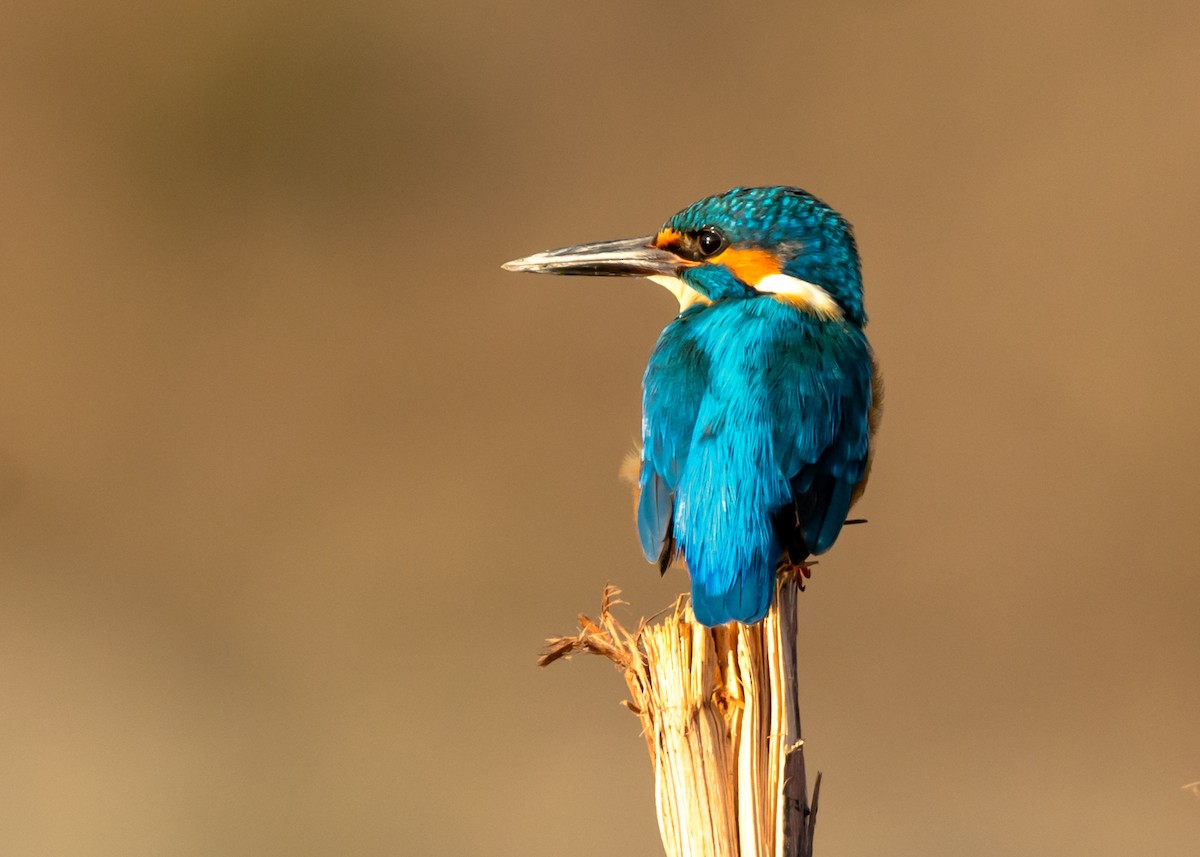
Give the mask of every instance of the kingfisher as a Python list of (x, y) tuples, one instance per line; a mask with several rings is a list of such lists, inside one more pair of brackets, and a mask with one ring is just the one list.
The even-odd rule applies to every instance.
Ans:
[(640, 276), (662, 285), (678, 300), (679, 312), (659, 336), (644, 373), (637, 529), (644, 555), (664, 572), (677, 557), (689, 569), (693, 612), (704, 626), (759, 622), (768, 612), (780, 568), (807, 570), (806, 560), (831, 548), (867, 483), (882, 395), (879, 373), (866, 334), (861, 265), (852, 226), (840, 213), (809, 193), (793, 186), (740, 187), (699, 200), (670, 217), (655, 234), (638, 238), (580, 244), (507, 262), (506, 270), (565, 275)]

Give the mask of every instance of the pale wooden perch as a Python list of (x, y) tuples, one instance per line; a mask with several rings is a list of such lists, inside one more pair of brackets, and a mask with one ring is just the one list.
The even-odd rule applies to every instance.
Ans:
[(753, 627), (736, 623), (712, 629), (697, 624), (685, 597), (680, 597), (673, 611), (654, 624), (643, 623), (631, 634), (610, 613), (620, 591), (607, 585), (598, 622), (580, 615), (578, 636), (549, 639), (539, 662), (543, 666), (578, 651), (601, 655), (623, 668), (632, 699), (623, 703), (641, 719), (655, 776), (657, 814), (664, 847), (670, 857), (811, 857), (820, 780), (818, 772), (809, 806), (799, 713), (797, 677), (797, 583), (793, 573), (780, 574), (774, 601), (766, 619)]

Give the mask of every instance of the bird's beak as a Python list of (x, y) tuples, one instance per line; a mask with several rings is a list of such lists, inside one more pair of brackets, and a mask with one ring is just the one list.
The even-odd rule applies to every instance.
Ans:
[(674, 253), (655, 246), (654, 236), (583, 244), (540, 253), (505, 263), (502, 267), (509, 271), (573, 275), (608, 276), (676, 276), (686, 262)]

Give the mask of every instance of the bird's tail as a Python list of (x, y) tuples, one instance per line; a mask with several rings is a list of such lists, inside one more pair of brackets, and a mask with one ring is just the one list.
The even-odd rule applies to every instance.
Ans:
[(692, 584), (692, 607), (698, 621), (709, 628), (734, 621), (752, 625), (764, 618), (770, 606), (775, 587), (775, 574), (780, 548), (771, 538), (771, 544), (753, 552), (753, 556), (732, 561), (728, 558), (708, 557), (703, 552), (697, 557), (686, 557)]

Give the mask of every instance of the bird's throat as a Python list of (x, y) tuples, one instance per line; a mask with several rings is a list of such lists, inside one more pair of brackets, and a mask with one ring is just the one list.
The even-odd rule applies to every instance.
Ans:
[(696, 304), (711, 304), (710, 300), (694, 289), (678, 277), (667, 275), (650, 275), (648, 279), (664, 287), (678, 300), (681, 312)]

